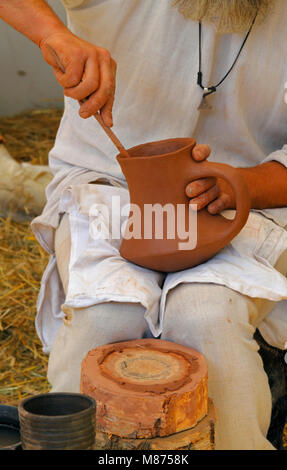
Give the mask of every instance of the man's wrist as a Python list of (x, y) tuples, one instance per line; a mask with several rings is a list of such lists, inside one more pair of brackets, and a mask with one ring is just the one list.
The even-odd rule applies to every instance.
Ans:
[[(250, 202), (251, 208), (256, 209), (260, 209), (264, 207), (266, 203), (266, 197), (264, 194), (264, 189), (263, 187), (264, 183), (260, 177), (261, 169), (257, 166), (254, 167), (236, 168), (236, 170), (240, 175), (244, 181), (247, 187), (247, 194), (250, 198)], [(235, 201), (235, 195), (230, 185), (224, 180), (220, 180), (220, 186), (222, 192), (228, 194), (230, 198), (230, 206), (226, 207), (229, 209), (235, 209), (236, 202)]]
[(68, 33), (72, 34), (66, 26), (62, 23), (60, 24), (48, 25), (41, 31), (39, 31), (39, 34), (34, 42), (41, 48), (46, 41), (52, 36), (59, 34)]
[(256, 167), (253, 167), (249, 168), (238, 168), (238, 171), (244, 180), (247, 186), (248, 192), (250, 199), (251, 204), (251, 208), (259, 208), (260, 202), (260, 187), (259, 189), (260, 184), (258, 184), (258, 172), (256, 172)]
[(247, 168), (238, 168), (238, 170), (244, 179), (247, 185), (249, 194), (251, 201), (251, 207), (254, 209), (259, 209), (279, 207), (287, 207), (287, 168), (277, 161), (269, 161), (256, 166)]
[(44, 41), (52, 34), (59, 32), (68, 32), (69, 30), (45, 0), (0, 0), (0, 18), (24, 35), (39, 46)]

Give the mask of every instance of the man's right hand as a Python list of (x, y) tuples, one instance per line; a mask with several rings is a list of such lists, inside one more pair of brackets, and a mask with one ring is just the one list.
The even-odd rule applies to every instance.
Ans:
[[(106, 49), (101, 48), (81, 39), (69, 31), (69, 30), (57, 16), (45, 0), (0, 0), (0, 18), (5, 21), (39, 46), (46, 61), (53, 67), (57, 79), (64, 89), (64, 94), (79, 101), (86, 100), (80, 106), (79, 116), (86, 118), (91, 116), (99, 111), (107, 127), (112, 127), (112, 111), (115, 89), (116, 64)], [(63, 70), (59, 67), (59, 63), (63, 66)], [(58, 64), (56, 58), (60, 59)]]
[[(105, 124), (109, 127), (113, 126), (112, 115), (112, 110), (114, 99), (116, 75), (116, 63), (111, 57), (110, 53), (105, 49), (94, 45), (86, 41), (81, 39), (68, 31), (56, 32), (47, 37), (38, 44), (47, 63), (52, 66), (57, 80), (64, 89), (64, 95), (79, 101), (85, 100), (80, 106), (79, 113), (82, 118), (87, 118), (95, 114), (100, 111)], [(64, 68), (61, 70), (55, 56), (56, 55)], [(50, 49), (54, 50), (54, 56)]]

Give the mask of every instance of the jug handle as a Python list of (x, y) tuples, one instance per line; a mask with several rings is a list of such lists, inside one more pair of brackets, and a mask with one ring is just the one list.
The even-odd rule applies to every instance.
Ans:
[(241, 175), (239, 175), (235, 168), (227, 164), (210, 162), (198, 162), (193, 165), (191, 170), (192, 180), (207, 177), (215, 177), (224, 179), (231, 187), (235, 195), (236, 211), (235, 218), (231, 221), (229, 230), (227, 230), (226, 235), (227, 237), (232, 236), (232, 237), (239, 233), (247, 221), (250, 210), (250, 198), (247, 185)]

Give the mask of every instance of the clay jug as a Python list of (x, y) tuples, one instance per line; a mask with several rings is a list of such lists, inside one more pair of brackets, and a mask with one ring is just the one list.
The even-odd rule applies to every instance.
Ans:
[[(193, 138), (177, 138), (147, 143), (128, 149), (126, 153), (119, 153), (117, 158), (127, 182), (130, 195), (131, 209), (129, 216), (131, 223), (127, 225), (120, 249), (120, 253), (123, 258), (143, 267), (162, 272), (172, 272), (192, 267), (202, 263), (211, 258), (230, 242), (240, 231), (246, 223), (250, 208), (250, 201), (246, 184), (234, 168), (226, 164), (207, 162), (197, 162), (191, 157), (191, 152), (196, 143)], [(193, 180), (205, 177), (217, 177), (225, 179), (231, 186), (235, 196), (236, 204), (236, 215), (232, 221), (220, 215), (211, 215), (205, 208), (197, 212), (189, 208), (190, 199), (185, 192), (186, 185)], [(135, 204), (138, 211), (132, 210)]]

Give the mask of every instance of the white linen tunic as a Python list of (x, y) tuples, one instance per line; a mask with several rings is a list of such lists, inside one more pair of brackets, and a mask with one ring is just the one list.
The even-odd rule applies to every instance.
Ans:
[[(185, 20), (171, 4), (171, 0), (62, 0), (67, 9), (68, 26), (78, 36), (110, 51), (118, 65), (114, 111), (114, 132), (127, 148), (145, 142), (176, 137), (194, 137), (198, 143), (209, 144), (212, 151), (209, 160), (228, 164), (238, 167), (251, 167), (266, 161), (276, 160), (287, 167), (287, 43), (286, 39), (287, 5), (286, 0), (278, 0), (271, 15), (260, 25), (256, 24), (232, 72), (214, 94), (207, 98), (214, 109), (202, 112), (197, 109), (202, 97), (202, 91), (197, 84), (198, 60), (198, 24), (190, 20)], [(108, 180), (112, 185), (126, 187), (125, 179), (115, 158), (118, 152), (94, 118), (84, 120), (78, 116), (79, 105), (74, 99), (65, 98), (65, 110), (54, 145), (49, 157), (54, 178), (47, 189), (47, 204), (42, 214), (32, 222), (32, 228), (41, 245), (52, 255), (43, 277), (38, 302), (37, 331), (43, 343), (44, 351), (49, 352), (62, 318), (61, 305), (65, 300), (56, 265), (54, 249), (54, 234), (63, 211), (78, 213), (79, 225), (82, 214), (78, 204), (82, 185), (100, 178)], [(261, 227), (261, 243), (272, 251), (272, 262), (266, 258), (260, 260), (248, 250), (248, 239), (242, 239), (249, 229), (235, 238), (239, 255), (234, 258), (234, 245), (225, 248), (219, 255), (203, 265), (178, 273), (168, 275), (163, 286), (161, 299), (149, 318), (148, 306), (146, 316), (154, 335), (161, 333), (161, 321), (167, 290), (182, 282), (210, 282), (225, 285), (246, 295), (277, 301), (281, 313), (286, 309), (287, 281), (273, 267), (282, 252), (287, 249), (287, 235), (283, 227), (287, 226), (287, 207), (260, 211), (252, 211), (250, 222)], [(244, 34), (217, 35), (212, 25), (203, 24), (202, 66), (204, 86), (210, 86), (220, 81), (231, 65), (243, 41)], [(77, 288), (69, 293), (69, 306), (80, 306)], [(83, 305), (85, 304), (85, 292), (81, 290)], [(100, 301), (95, 296), (91, 302)], [(67, 190), (71, 196), (67, 200)]]

